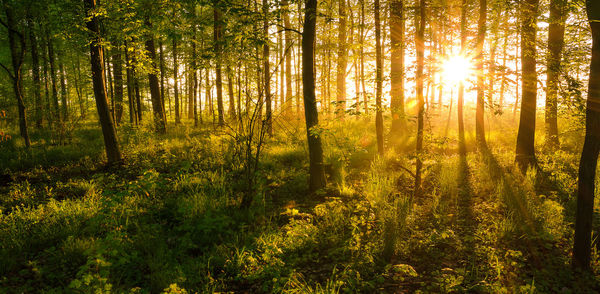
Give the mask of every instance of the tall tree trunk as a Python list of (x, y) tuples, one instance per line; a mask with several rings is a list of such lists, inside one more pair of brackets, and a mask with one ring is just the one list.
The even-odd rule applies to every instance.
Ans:
[(303, 29), (302, 48), (302, 72), (305, 116), (309, 153), (309, 188), (311, 192), (325, 187), (326, 181), (323, 164), (323, 153), (321, 137), (314, 133), (314, 128), (318, 127), (318, 114), (315, 91), (315, 79), (314, 58), (316, 29), (317, 7), (317, 0), (305, 0), (305, 17)]
[[(466, 155), (466, 147), (464, 125), (464, 116), (463, 112), (464, 102), (464, 82), (460, 80), (459, 84), (458, 95), (457, 107), (458, 125), (459, 149), (459, 153), (462, 157)], [(462, 0), (460, 22), (461, 53), (461, 56), (464, 56), (466, 51), (467, 33), (467, 26), (466, 21), (467, 13), (469, 9), (468, 4), (468, 0)]]
[(269, 18), (269, 11), (268, 0), (263, 0), (263, 16), (264, 20), (263, 25), (265, 40), (263, 47), (264, 87), (265, 98), (266, 108), (266, 125), (268, 134), (271, 135), (273, 134), (272, 118), (272, 106), (271, 95), (270, 78), (271, 80), (270, 71), (270, 59), (269, 36)]
[(420, 0), (419, 9), (417, 10), (420, 15), (419, 20), (418, 27), (416, 31), (416, 58), (417, 62), (416, 75), (416, 85), (417, 107), (418, 114), (417, 115), (417, 126), (416, 149), (416, 166), (415, 179), (414, 198), (421, 197), (421, 177), (422, 161), (421, 157), (423, 152), (424, 122), (424, 108), (423, 85), (424, 75), (423, 77), (424, 59), (424, 36), (426, 24), (426, 0)]
[(225, 122), (224, 121), (224, 110), (222, 84), (222, 54), (221, 50), (222, 26), (222, 21), (220, 9), (215, 4), (214, 11), (214, 35), (216, 63), (216, 78), (215, 82), (217, 95), (218, 121), (218, 126), (223, 126)]
[(58, 100), (57, 79), (55, 64), (54, 49), (53, 43), (50, 34), (48, 27), (46, 32), (47, 36), (47, 41), (48, 59), (50, 67), (51, 86), (52, 94), (52, 100), (54, 108), (54, 114), (58, 121), (61, 121), (59, 106)]
[(547, 63), (547, 80), (545, 114), (546, 140), (547, 146), (554, 150), (559, 146), (557, 115), (557, 104), (558, 97), (559, 79), (561, 71), (561, 57), (564, 44), (564, 38), (566, 18), (567, 13), (566, 6), (566, 0), (552, 0), (550, 4), (550, 12), (548, 40), (548, 51), (549, 51)]
[(229, 114), (231, 118), (232, 118), (234, 122), (236, 119), (236, 113), (235, 98), (233, 86), (235, 82), (234, 78), (233, 77), (233, 73), (230, 66), (227, 66), (226, 70), (227, 72), (228, 84), (229, 104)]
[(27, 115), (26, 108), (23, 97), (23, 88), (22, 67), (24, 62), (26, 49), (24, 32), (17, 31), (16, 22), (15, 23), (13, 8), (8, 4), (3, 2), (6, 18), (6, 23), (3, 23), (8, 31), (8, 37), (11, 56), (12, 72), (4, 65), (1, 66), (7, 71), (13, 82), (13, 88), (17, 102), (20, 134), (24, 140), (26, 148), (30, 148), (31, 144), (28, 131), (27, 120)]
[(476, 50), (476, 61), (477, 83), (477, 95), (476, 118), (476, 139), (478, 148), (482, 149), (487, 148), (485, 133), (484, 119), (485, 103), (485, 76), (483, 64), (484, 64), (484, 46), (487, 27), (486, 28), (487, 14), (487, 0), (479, 0), (479, 13), (478, 30)]
[[(166, 133), (166, 121), (163, 106), (161, 99), (159, 86), (159, 82), (158, 78), (156, 74), (156, 51), (155, 44), (153, 36), (149, 36), (145, 43), (145, 46), (148, 53), (149, 58), (151, 62), (151, 66), (152, 70), (148, 73), (148, 79), (154, 119), (155, 128), (156, 132), (162, 134)], [(147, 24), (150, 29), (152, 26), (148, 20)]]
[(289, 13), (289, 4), (287, 0), (282, 0), (282, 5), (284, 8), (283, 15), (284, 25), (286, 29), (284, 34), (285, 42), (284, 52), (285, 54), (285, 102), (284, 111), (287, 111), (291, 107), (292, 93), (292, 56), (291, 54), (292, 50), (293, 42), (290, 29), (292, 29)]
[(592, 224), (594, 217), (594, 198), (596, 189), (595, 182), (598, 157), (600, 152), (600, 2), (593, 0), (587, 0), (586, 5), (588, 17), (591, 26), (593, 43), (592, 48), (592, 56), (590, 68), (588, 95), (586, 110), (586, 134), (579, 169), (575, 231), (572, 263), (575, 268), (580, 268), (586, 270), (590, 270), (592, 233)]
[(393, 0), (390, 5), (390, 32), (391, 70), (390, 74), (391, 90), (390, 89), (391, 102), (390, 109), (391, 107), (392, 122), (390, 135), (394, 138), (402, 135), (401, 132), (405, 130), (406, 124), (404, 104), (404, 29), (405, 29), (403, 0)]
[(365, 66), (365, 56), (364, 52), (365, 34), (365, 0), (359, 0), (361, 13), (360, 14), (360, 55), (360, 75), (362, 90), (361, 92), (363, 97), (364, 106), (365, 114), (368, 114), (369, 102), (369, 97), (366, 92), (365, 73), (364, 74)]
[(34, 96), (35, 106), (35, 110), (34, 115), (36, 128), (39, 129), (42, 127), (43, 119), (42, 113), (43, 105), (41, 94), (41, 83), (40, 74), (39, 55), (37, 45), (37, 38), (35, 34), (35, 23), (31, 17), (29, 17), (29, 36), (31, 52), (32, 62), (32, 75)]
[(346, 0), (339, 0), (338, 10), (339, 14), (338, 39), (338, 51), (336, 85), (337, 83), (336, 92), (337, 96), (336, 113), (338, 117), (344, 117), (346, 109), (346, 74), (348, 59), (348, 49), (346, 37), (347, 33), (347, 25)]
[(173, 47), (173, 70), (174, 86), (175, 112), (175, 122), (176, 124), (180, 124), (181, 120), (180, 115), (180, 104), (179, 97), (178, 74), (179, 69), (178, 64), (178, 59), (177, 42), (177, 38), (173, 37), (172, 45)]
[(133, 72), (133, 66), (130, 61), (128, 50), (127, 42), (125, 42), (124, 46), (126, 65), (126, 77), (128, 101), (129, 116), (129, 120), (131, 124), (136, 124), (137, 126), (138, 121), (137, 119), (138, 117), (136, 113), (135, 92)]
[(166, 101), (167, 99), (165, 95), (165, 67), (164, 62), (163, 43), (161, 38), (159, 41), (159, 59), (160, 81), (160, 95), (161, 99), (162, 107), (165, 112), (165, 119), (166, 117)]
[[(66, 121), (69, 119), (68, 110), (68, 93), (66, 85), (66, 78), (67, 80), (66, 74), (64, 70), (63, 61), (61, 61), (63, 60), (59, 61), (59, 70), (61, 74), (61, 94), (62, 114), (63, 120)], [(64, 51), (63, 54), (64, 56)]]
[(383, 113), (382, 102), (382, 93), (383, 71), (383, 61), (381, 43), (381, 36), (380, 9), (380, 0), (375, 0), (374, 5), (375, 30), (376, 38), (376, 130), (378, 151), (379, 155), (383, 156), (384, 152), (383, 125), (383, 118), (382, 111)]
[(108, 162), (110, 164), (121, 162), (121, 155), (114, 125), (110, 113), (106, 93), (104, 74), (103, 49), (101, 39), (99, 33), (99, 20), (94, 12), (96, 8), (96, 0), (84, 0), (86, 9), (89, 19), (87, 23), (87, 27), (90, 32), (91, 44), (90, 42), (91, 68), (93, 85), (97, 109), (102, 130)]
[[(51, 101), (50, 103), (51, 97), (49, 87), (49, 73), (48, 75), (49, 67), (49, 61), (46, 48), (42, 48), (41, 52), (42, 52), (43, 65), (44, 89), (44, 105), (47, 111), (42, 111), (42, 116), (45, 117), (49, 127), (52, 127), (51, 115), (52, 111)], [(46, 44), (46, 43), (43, 37), (41, 38), (42, 46)]]
[(116, 125), (120, 125), (122, 119), (123, 109), (123, 71), (121, 53), (121, 48), (117, 45), (114, 52), (115, 52), (112, 57), (113, 61), (113, 67), (114, 89), (115, 111), (115, 118)]
[(517, 138), (516, 151), (516, 156), (515, 160), (523, 172), (536, 162), (534, 145), (535, 139), (536, 109), (537, 87), (536, 58), (536, 25), (539, 2), (539, 0), (526, 0), (521, 2), (522, 21), (521, 28), (521, 47), (522, 75), (523, 79), (522, 92), (520, 120)]

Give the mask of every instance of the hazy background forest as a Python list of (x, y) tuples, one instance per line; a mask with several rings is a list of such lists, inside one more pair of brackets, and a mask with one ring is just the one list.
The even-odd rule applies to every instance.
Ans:
[(211, 293), (216, 292), (257, 293), (414, 293), (598, 293), (600, 272), (596, 172), (600, 143), (600, 0), (257, 0), (249, 1), (227, 0), (0, 0), (0, 293)]

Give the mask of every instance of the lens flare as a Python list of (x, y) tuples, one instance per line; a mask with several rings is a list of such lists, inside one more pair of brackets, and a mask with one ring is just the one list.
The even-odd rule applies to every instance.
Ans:
[(456, 84), (457, 83), (466, 81), (473, 73), (473, 65), (471, 61), (467, 58), (463, 56), (457, 55), (449, 58), (443, 63), (442, 67), (443, 77), (446, 83)]

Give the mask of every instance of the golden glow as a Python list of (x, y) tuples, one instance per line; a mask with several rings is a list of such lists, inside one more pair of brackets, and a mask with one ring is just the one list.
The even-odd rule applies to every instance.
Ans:
[(443, 78), (446, 83), (454, 84), (466, 81), (472, 74), (473, 70), (473, 66), (470, 60), (463, 56), (458, 55), (449, 57), (442, 65), (442, 70)]

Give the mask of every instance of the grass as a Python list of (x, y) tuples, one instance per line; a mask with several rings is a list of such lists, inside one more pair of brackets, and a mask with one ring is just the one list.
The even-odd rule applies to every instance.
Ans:
[[(126, 160), (124, 165), (108, 169), (102, 165), (104, 158), (100, 133), (94, 124), (84, 124), (74, 130), (70, 145), (35, 144), (31, 151), (24, 151), (17, 141), (1, 144), (0, 169), (5, 176), (0, 189), (0, 293), (43, 292), (148, 293), (277, 292), (293, 293), (404, 292), (439, 293), (461, 292), (502, 293), (582, 293), (599, 291), (597, 261), (594, 265), (595, 275), (574, 274), (569, 267), (579, 140), (571, 133), (558, 153), (539, 153), (541, 170), (522, 175), (512, 166), (514, 134), (495, 128), (489, 132), (488, 144), (492, 149), (479, 155), (473, 148), (466, 158), (456, 155), (455, 130), (449, 129), (449, 138), (438, 137), (444, 132), (446, 121), (430, 123), (428, 140), (423, 183), (425, 193), (421, 199), (411, 199), (413, 187), (413, 141), (409, 138), (383, 156), (376, 156), (375, 137), (369, 120), (349, 118), (344, 121), (326, 121), (321, 134), (324, 141), (328, 187), (315, 195), (307, 193), (307, 154), (302, 123), (288, 122), (281, 124), (274, 137), (268, 139), (258, 173), (252, 208), (238, 209), (245, 187), (229, 137), (207, 126), (196, 129), (185, 126), (172, 127), (167, 135), (157, 136), (148, 128), (120, 127), (119, 134)], [(51, 137), (41, 133), (32, 135), (51, 143)], [(506, 125), (514, 124), (508, 119), (494, 118)]]

